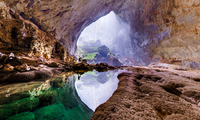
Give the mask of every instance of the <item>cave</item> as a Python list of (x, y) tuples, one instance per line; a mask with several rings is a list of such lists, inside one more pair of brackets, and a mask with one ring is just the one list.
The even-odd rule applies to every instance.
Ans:
[(108, 64), (117, 66), (122, 65), (127, 66), (136, 65), (136, 63), (133, 58), (134, 58), (133, 54), (132, 52), (134, 48), (130, 45), (132, 44), (130, 36), (130, 26), (126, 23), (116, 14), (112, 11), (110, 13), (105, 16), (102, 17), (85, 28), (81, 33), (77, 41), (77, 58), (82, 57), (80, 58), (85, 59), (89, 62), (87, 63), (92, 63), (94, 64), (103, 62)]
[(0, 119), (65, 119), (82, 120), (113, 119), (151, 119), (155, 120), (192, 119), (200, 119), (200, 86), (199, 77), (200, 61), (200, 37), (199, 33), (200, 29), (200, 0), (108, 0), (42, 0), (2, 0), (0, 3), (0, 112)]

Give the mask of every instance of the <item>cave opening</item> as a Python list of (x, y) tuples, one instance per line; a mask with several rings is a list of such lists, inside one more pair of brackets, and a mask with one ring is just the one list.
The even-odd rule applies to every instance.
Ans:
[(91, 24), (82, 31), (78, 39), (77, 44), (77, 52), (76, 54), (77, 58), (82, 59), (86, 59), (88, 63), (93, 64), (99, 63), (101, 62), (106, 63), (110, 65), (118, 66), (122, 65), (131, 66), (135, 65), (136, 62), (134, 61), (132, 52), (133, 50), (130, 34), (131, 33), (130, 26), (119, 17), (115, 12), (111, 11), (110, 13), (100, 18), (96, 21)]

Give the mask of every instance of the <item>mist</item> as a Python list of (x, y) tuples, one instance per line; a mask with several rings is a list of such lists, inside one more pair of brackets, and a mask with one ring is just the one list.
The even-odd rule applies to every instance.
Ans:
[(126, 56), (132, 56), (132, 49), (130, 35), (130, 28), (128, 24), (127, 24), (121, 19), (112, 11), (109, 14), (103, 17), (102, 17), (95, 22), (91, 24), (82, 31), (78, 40), (77, 45), (82, 45), (86, 44), (91, 41), (95, 41), (100, 40), (102, 45), (105, 45), (110, 48), (111, 51), (116, 54), (120, 54)]

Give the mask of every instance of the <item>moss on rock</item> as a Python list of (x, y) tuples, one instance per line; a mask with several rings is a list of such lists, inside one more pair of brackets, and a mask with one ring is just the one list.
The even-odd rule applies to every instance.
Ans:
[(31, 112), (22, 112), (24, 113), (17, 114), (8, 118), (7, 120), (35, 120), (35, 115)]

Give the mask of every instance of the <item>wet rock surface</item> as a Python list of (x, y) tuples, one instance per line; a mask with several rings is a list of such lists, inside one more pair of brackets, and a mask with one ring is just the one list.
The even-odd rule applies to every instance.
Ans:
[(55, 76), (53, 75), (59, 74), (65, 71), (70, 71), (83, 70), (90, 71), (95, 69), (98, 71), (106, 71), (115, 69), (118, 67), (110, 66), (106, 63), (94, 64), (87, 64), (86, 60), (81, 61), (80, 63), (76, 63), (73, 57), (69, 56), (68, 58), (70, 58), (68, 62), (63, 62), (62, 60), (54, 59), (46, 59), (41, 57), (27, 56), (16, 55), (16, 57), (14, 53), (7, 54), (3, 54), (2, 52), (2, 56), (6, 56), (0, 62), (0, 83), (8, 83), (27, 82), (37, 80), (37, 81), (45, 78), (49, 78)]
[[(194, 78), (199, 78), (199, 71), (192, 70), (184, 71), (169, 69), (154, 68), (142, 67), (131, 67), (127, 69), (129, 71), (119, 74), (118, 77), (119, 81), (118, 88), (114, 93), (112, 97), (106, 102), (98, 107), (93, 115), (91, 119), (93, 120), (110, 119), (142, 119), (161, 120), (165, 119), (166, 120), (185, 119), (189, 120), (196, 119), (198, 120), (200, 117), (200, 109), (198, 105), (200, 100), (199, 98), (200, 88), (199, 90), (200, 83), (191, 79)], [(183, 76), (193, 76), (192, 78), (187, 78)]]
[[(58, 74), (66, 70), (61, 66), (58, 66), (58, 59), (57, 61), (51, 60), (46, 60), (45, 58), (37, 57), (32, 57), (17, 55), (15, 56), (14, 52), (9, 54), (4, 54), (5, 57), (0, 61), (0, 83), (9, 83), (24, 82), (28, 82), (34, 80), (39, 80), (45, 78), (53, 77), (53, 75)], [(49, 62), (49, 67), (45, 65), (44, 66), (45, 62)]]

